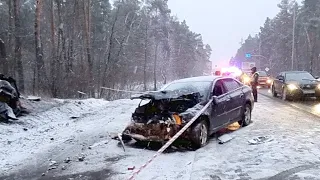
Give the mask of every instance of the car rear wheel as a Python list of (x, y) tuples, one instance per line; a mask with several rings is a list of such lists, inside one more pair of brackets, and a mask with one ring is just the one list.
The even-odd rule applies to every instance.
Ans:
[(251, 122), (251, 106), (248, 104), (246, 104), (242, 117), (241, 121), (238, 122), (241, 127), (243, 127), (248, 126)]
[(272, 93), (273, 97), (277, 97), (277, 92), (276, 94), (275, 88), (276, 87), (272, 86)]
[(192, 142), (195, 148), (200, 148), (206, 145), (208, 140), (209, 134), (207, 122), (204, 120), (203, 120), (199, 122), (192, 128), (192, 133), (193, 137), (192, 138)]

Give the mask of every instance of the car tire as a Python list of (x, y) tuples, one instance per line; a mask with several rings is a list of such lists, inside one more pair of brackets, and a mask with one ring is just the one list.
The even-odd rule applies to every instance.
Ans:
[(281, 100), (288, 101), (294, 101), (297, 100), (293, 97), (289, 97), (287, 94), (287, 90), (288, 92), (287, 88), (284, 88), (282, 92), (281, 98), (283, 99)]
[(285, 101), (288, 100), (287, 93), (287, 89), (285, 88), (283, 88), (281, 96), (281, 99)]
[(246, 103), (245, 108), (243, 112), (242, 119), (239, 121), (238, 122), (241, 127), (243, 127), (248, 126), (251, 122), (251, 116), (252, 110), (250, 105), (248, 103), (247, 105)]
[(209, 135), (209, 131), (207, 122), (204, 120), (200, 120), (192, 129), (192, 143), (194, 147), (195, 148), (197, 149), (202, 147), (206, 145), (208, 141)]
[(272, 86), (272, 93), (273, 97), (277, 97), (278, 96), (275, 90), (275, 88), (276, 87)]

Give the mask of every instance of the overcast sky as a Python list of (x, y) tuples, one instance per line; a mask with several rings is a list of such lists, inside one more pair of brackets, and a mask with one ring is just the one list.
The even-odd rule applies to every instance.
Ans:
[(212, 49), (211, 61), (212, 60), (214, 64), (227, 64), (231, 57), (235, 55), (237, 50), (240, 46), (241, 39), (246, 39), (249, 34), (257, 34), (267, 17), (274, 17), (279, 11), (277, 5), (281, 0), (169, 0), (168, 4), (172, 12), (172, 15), (176, 15), (180, 21), (185, 20), (192, 31), (202, 34), (204, 42), (210, 45)]

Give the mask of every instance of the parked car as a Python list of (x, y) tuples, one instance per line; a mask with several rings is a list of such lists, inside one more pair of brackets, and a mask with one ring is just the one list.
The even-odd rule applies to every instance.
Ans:
[(315, 97), (320, 100), (320, 82), (316, 79), (319, 77), (315, 77), (308, 72), (304, 71), (287, 71), (285, 72), (281, 72), (276, 78), (273, 82), (271, 87), (273, 96), (275, 97), (279, 94), (282, 98), (284, 100), (293, 100), (300, 99), (304, 97)]
[(259, 81), (259, 86), (264, 87), (270, 88), (272, 81), (272, 80), (268, 74), (264, 71), (257, 71), (257, 72), (259, 75), (258, 83)]
[(126, 141), (133, 139), (137, 141), (157, 141), (163, 142), (167, 141), (172, 137), (190, 121), (195, 115), (198, 112), (213, 98), (213, 102), (192, 126), (185, 131), (180, 137), (180, 139), (191, 141), (195, 148), (199, 148), (206, 145), (209, 135), (235, 122), (239, 122), (240, 126), (247, 126), (251, 121), (251, 114), (254, 104), (251, 88), (244, 85), (234, 78), (217, 76), (203, 76), (177, 80), (166, 85), (160, 90), (132, 96), (132, 99), (148, 100), (149, 102), (143, 105), (138, 106), (132, 116), (132, 123), (126, 127), (122, 134), (122, 139)]

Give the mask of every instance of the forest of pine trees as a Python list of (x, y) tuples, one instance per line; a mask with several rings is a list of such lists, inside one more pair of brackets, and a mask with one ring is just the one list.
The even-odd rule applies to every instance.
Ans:
[[(314, 75), (320, 75), (320, 1), (316, 0), (304, 0), (300, 6), (294, 0), (282, 0), (278, 6), (280, 8), (280, 12), (273, 19), (267, 18), (264, 24), (260, 29), (260, 33), (253, 37), (250, 35), (242, 44), (236, 55), (231, 62), (239, 65), (242, 61), (256, 61), (259, 68), (263, 70), (267, 67), (270, 69), (270, 74), (275, 75), (281, 71), (292, 70), (303, 70), (311, 72)], [(251, 59), (245, 59), (245, 53), (251, 53), (257, 55), (261, 55), (261, 57), (254, 57)]]
[(20, 91), (37, 95), (44, 95), (64, 98), (77, 96), (78, 91), (84, 92), (91, 97), (106, 97), (105, 93), (101, 87), (109, 87), (119, 89), (131, 89), (135, 87), (142, 87), (138, 90), (153, 90), (158, 88), (157, 86), (175, 79), (202, 75), (211, 70), (209, 58), (211, 53), (211, 47), (203, 43), (201, 35), (191, 31), (185, 21), (180, 22), (176, 17), (171, 16), (166, 0), (117, 0), (113, 1), (103, 0), (0, 0), (0, 37), (5, 45), (5, 50), (0, 57), (0, 73), (14, 77), (18, 83)]

